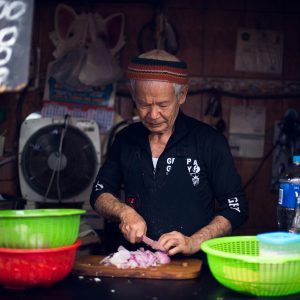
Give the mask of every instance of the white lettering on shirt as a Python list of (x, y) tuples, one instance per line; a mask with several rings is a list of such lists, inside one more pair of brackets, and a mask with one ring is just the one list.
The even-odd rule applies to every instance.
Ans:
[(192, 178), (192, 182), (194, 186), (196, 186), (198, 185), (200, 181), (199, 179), (200, 171), (200, 167), (196, 159), (194, 160), (190, 158), (187, 158), (186, 160), (187, 164), (187, 168), (189, 173)]
[(95, 187), (95, 191), (99, 191), (103, 189), (104, 188), (103, 184), (102, 184), (98, 182), (97, 183)]
[(167, 158), (167, 164), (173, 164), (175, 160), (175, 158)]
[(230, 208), (235, 210), (239, 212), (240, 214), (240, 209), (238, 199), (237, 197), (233, 197), (233, 198), (226, 199), (228, 200), (228, 203)]
[(167, 157), (166, 163), (167, 161), (166, 174), (167, 176), (171, 170), (171, 165), (174, 163), (175, 159), (174, 157), (169, 157), (168, 159)]

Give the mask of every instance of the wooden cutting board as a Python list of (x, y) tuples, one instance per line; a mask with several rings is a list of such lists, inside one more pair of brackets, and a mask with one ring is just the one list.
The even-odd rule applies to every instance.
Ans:
[(202, 265), (202, 261), (198, 259), (193, 259), (189, 258), (183, 259), (174, 259), (168, 264), (155, 267), (144, 268), (120, 269), (114, 266), (107, 266), (99, 263), (105, 256), (88, 255), (80, 257), (76, 260), (72, 270), (73, 274), (88, 276), (120, 277), (135, 278), (160, 279), (191, 279), (195, 278), (199, 275)]

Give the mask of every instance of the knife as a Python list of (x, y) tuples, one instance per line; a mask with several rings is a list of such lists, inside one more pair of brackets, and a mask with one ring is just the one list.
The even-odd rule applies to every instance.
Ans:
[(160, 245), (158, 241), (155, 241), (148, 237), (144, 235), (143, 234), (142, 240), (145, 244), (149, 246), (155, 250), (157, 250), (164, 251)]

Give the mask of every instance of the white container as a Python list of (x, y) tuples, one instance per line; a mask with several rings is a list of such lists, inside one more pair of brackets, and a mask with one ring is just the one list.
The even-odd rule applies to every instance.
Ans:
[(282, 255), (300, 255), (300, 235), (292, 233), (277, 231), (279, 232), (272, 232), (260, 234), (256, 236), (259, 242), (259, 253), (261, 256)]

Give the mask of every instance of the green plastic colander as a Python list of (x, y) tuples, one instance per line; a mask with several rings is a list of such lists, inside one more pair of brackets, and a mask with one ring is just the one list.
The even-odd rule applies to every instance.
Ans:
[(0, 210), (0, 248), (7, 248), (37, 249), (46, 248), (52, 248), (68, 246), (74, 243), (78, 236), (80, 221), (80, 215), (85, 213), (85, 210), (77, 209), (41, 209), (19, 210)]
[(280, 255), (274, 256), (259, 256), (259, 243), (255, 236), (233, 236), (231, 237), (225, 237), (208, 240), (202, 243), (201, 248), (207, 255), (209, 267), (214, 277), (224, 286), (240, 293), (259, 296), (281, 296), (288, 295), (300, 292), (300, 255), (284, 256)]

